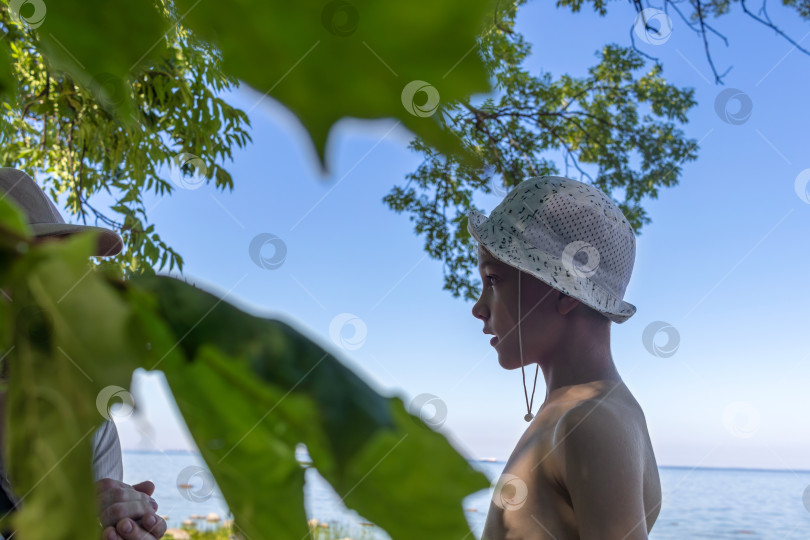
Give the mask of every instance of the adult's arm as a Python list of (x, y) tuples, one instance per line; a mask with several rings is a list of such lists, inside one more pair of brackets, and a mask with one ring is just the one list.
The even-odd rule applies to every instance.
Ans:
[(102, 539), (107, 540), (156, 540), (163, 536), (167, 527), (166, 522), (156, 514), (157, 504), (151, 496), (155, 488), (154, 484), (148, 481), (131, 486), (123, 482), (122, 452), (115, 424), (111, 421), (105, 421), (93, 435), (93, 472), (97, 487), (100, 511), (99, 518), (104, 528)]
[(116, 426), (113, 421), (105, 421), (96, 431), (93, 436), (93, 460), (92, 464), (94, 480), (98, 481), (104, 478), (109, 478), (121, 482), (123, 478), (122, 452)]

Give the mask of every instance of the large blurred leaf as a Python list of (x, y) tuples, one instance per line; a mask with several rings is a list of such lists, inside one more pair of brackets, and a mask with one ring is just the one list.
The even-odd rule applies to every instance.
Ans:
[[(236, 1), (227, 3), (175, 0), (180, 21), (222, 51), (224, 72), (251, 85), (258, 93), (272, 97), (294, 111), (312, 138), (320, 163), (324, 167), (327, 138), (333, 124), (343, 117), (370, 118), (394, 117), (427, 142), (474, 165), (478, 158), (455, 134), (444, 128), (439, 106), (477, 93), (491, 92), (488, 72), (478, 52), (478, 37), (492, 26), (495, 0), (418, 0), (414, 2), (374, 2), (370, 0)], [(69, 4), (4, 0), (10, 15), (20, 25), (37, 31), (41, 50), (50, 64), (94, 91), (102, 103), (118, 109), (122, 120), (131, 123), (134, 107), (129, 95), (130, 78), (165, 48), (164, 34), (174, 31), (174, 24), (158, 12), (155, 4), (147, 0), (114, 3), (91, 0)]]
[(27, 222), (25, 215), (17, 205), (10, 201), (10, 198), (0, 196), (0, 231), (2, 231), (2, 237), (4, 241), (8, 241), (13, 236), (17, 238), (26, 239), (30, 237), (32, 233), (31, 229)]
[[(10, 377), (5, 440), (9, 476), (16, 494), (23, 499), (22, 509), (12, 517), (21, 539), (57, 539), (94, 538), (98, 534), (90, 463), (92, 432), (109, 415), (108, 406), (122, 393), (134, 368), (164, 369), (184, 417), (235, 517), (238, 528), (251, 539), (299, 540), (307, 535), (302, 469), (294, 457), (297, 443), (305, 443), (316, 467), (347, 504), (399, 539), (462, 538), (470, 534), (461, 504), (464, 497), (490, 484), (440, 435), (406, 412), (401, 399), (380, 397), (365, 382), (315, 342), (283, 322), (251, 316), (211, 294), (166, 276), (140, 276), (126, 283), (92, 269), (87, 261), (96, 244), (94, 233), (19, 249), (18, 244), (28, 245), (23, 234), (15, 244), (0, 244), (7, 272), (0, 272), (3, 286), (14, 299), (2, 304), (2, 323), (13, 332), (8, 354)], [(17, 237), (14, 207), (0, 211), (0, 227)]]
[[(369, 0), (237, 1), (222, 3), (193, 0), (176, 0), (179, 11), (185, 14), (184, 23), (222, 50), (224, 70), (291, 109), (305, 126), (323, 164), (327, 137), (332, 125), (342, 117), (372, 118), (396, 117), (407, 127), (441, 150), (458, 153), (463, 151), (460, 141), (455, 135), (441, 129), (434, 107), (475, 93), (491, 91), (486, 69), (477, 51), (477, 37), (491, 21), (494, 1), (490, 0), (419, 0), (407, 2), (378, 2)], [(431, 85), (438, 94), (417, 90)], [(403, 97), (406, 86), (415, 81), (425, 81), (411, 86)]]
[(307, 535), (306, 516), (303, 498), (304, 471), (295, 457), (296, 426), (305, 426), (314, 419), (315, 408), (309, 399), (300, 395), (285, 395), (276, 385), (256, 379), (242, 364), (226, 358), (216, 349), (202, 346), (193, 362), (187, 363), (175, 357), (161, 364), (180, 409), (205, 460), (215, 472), (216, 479), (234, 515), (236, 525), (246, 538), (294, 538), (299, 540)]
[(99, 0), (84, 0), (80, 2), (24, 2), (12, 0), (8, 4), (9, 16), (22, 26), (36, 31), (43, 54), (53, 68), (67, 72), (84, 86), (92, 90), (103, 104), (115, 101), (122, 114), (120, 119), (130, 123), (134, 107), (129, 92), (121, 89), (128, 88), (129, 75), (136, 73), (148, 63), (148, 59), (162, 53), (165, 48), (164, 33), (171, 30), (171, 25), (157, 11), (155, 3), (149, 0), (117, 1), (112, 3)]
[(99, 405), (96, 398), (100, 395), (112, 398), (116, 390), (104, 394), (102, 390), (128, 380), (137, 363), (138, 354), (130, 346), (130, 309), (102, 276), (90, 271), (88, 258), (96, 246), (95, 234), (84, 234), (67, 240), (47, 242), (31, 248), (30, 253), (15, 267), (10, 280), (13, 302), (14, 345), (7, 357), (11, 378), (6, 412), (7, 472), (16, 495), (23, 500), (22, 511), (15, 513), (14, 523), (20, 538), (74, 539), (96, 537), (100, 535), (91, 466), (93, 432), (109, 414), (110, 398)]
[[(401, 398), (394, 398), (389, 403), (389, 410), (397, 422), (395, 430), (379, 430), (361, 451), (345, 465), (346, 471), (321, 471), (325, 478), (335, 485), (337, 492), (345, 497), (346, 504), (381, 526), (395, 539), (414, 540), (454, 538), (461, 540), (472, 536), (461, 505), (463, 498), (490, 485), (485, 476), (471, 467), (449, 444), (444, 438), (406, 412)], [(317, 466), (319, 452), (311, 451), (313, 459)]]
[[(0, 287), (7, 282), (7, 275), (16, 260), (28, 250), (28, 240), (32, 233), (23, 213), (18, 206), (12, 203), (8, 197), (0, 197)], [(11, 300), (4, 289), (0, 294), (0, 351), (8, 351), (12, 344), (13, 318)], [(3, 356), (0, 360), (0, 366), (8, 360)]]
[[(301, 514), (279, 503), (272, 491), (279, 488), (278, 497), (295, 489), (298, 475), (290, 467), (292, 454), (277, 445), (276, 439), (305, 443), (315, 466), (351, 507), (399, 539), (423, 539), (428, 532), (434, 538), (461, 538), (470, 532), (461, 505), (463, 497), (490, 485), (441, 435), (429, 429), (421, 420), (408, 414), (399, 398), (383, 398), (332, 355), (285, 323), (251, 316), (213, 296), (171, 278), (136, 277), (130, 285), (153, 293), (159, 316), (168, 323), (175, 340), (153, 319), (145, 325), (155, 337), (152, 348), (172, 387), (178, 389), (178, 403), (236, 517), (237, 524), (253, 538), (301, 539), (285, 526)], [(232, 408), (236, 412), (225, 415), (210, 413), (212, 407)], [(181, 356), (205, 364), (192, 369), (182, 363)], [(293, 503), (303, 506), (303, 492), (298, 492)], [(246, 463), (236, 471), (232, 463), (240, 461)], [(249, 515), (257, 516), (252, 524)]]
[(5, 101), (9, 103), (14, 103), (16, 88), (16, 84), (12, 73), (11, 60), (8, 50), (4, 47), (0, 47), (0, 101)]
[[(295, 457), (296, 432), (300, 433), (311, 422), (315, 412), (314, 406), (306, 397), (299, 395), (285, 396), (276, 385), (258, 380), (242, 363), (225, 358), (217, 349), (203, 345), (189, 362), (169, 328), (158, 315), (158, 299), (148, 291), (133, 287), (129, 291), (131, 304), (139, 316), (141, 330), (148, 338), (153, 360), (149, 365), (156, 365), (164, 371), (177, 404), (204, 459), (215, 473), (217, 483), (235, 516), (235, 526), (249, 538), (303, 538), (306, 534), (306, 517), (303, 502), (304, 473)], [(205, 482), (188, 496), (192, 501), (204, 501), (213, 494)]]

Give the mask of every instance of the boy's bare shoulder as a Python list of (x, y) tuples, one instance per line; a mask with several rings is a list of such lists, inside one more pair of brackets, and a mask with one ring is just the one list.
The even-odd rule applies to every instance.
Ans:
[[(501, 540), (506, 538), (559, 539), (579, 538), (585, 530), (591, 531), (608, 526), (629, 527), (626, 522), (619, 523), (618, 519), (627, 520), (649, 530), (656, 519), (660, 502), (660, 486), (655, 461), (641, 408), (625, 386), (594, 382), (560, 389), (551, 394), (517, 444), (505, 467), (504, 473), (515, 475), (525, 483), (526, 501), (519, 511), (504, 511), (494, 503), (487, 518), (484, 538)], [(613, 517), (593, 507), (612, 498)], [(583, 518), (583, 508), (587, 508), (588, 519)], [(637, 452), (627, 452), (628, 446), (634, 447)], [(643, 515), (635, 511), (643, 506)], [(578, 504), (581, 512), (573, 512)], [(624, 503), (635, 499), (633, 505)]]
[[(565, 472), (565, 464), (559, 451), (559, 428), (572, 419), (571, 412), (585, 408), (604, 395), (599, 384), (584, 384), (561, 389), (552, 393), (540, 409), (518, 442), (503, 471), (509, 478), (516, 477), (520, 479), (522, 489), (515, 493), (525, 493), (525, 499), (518, 510), (505, 511), (508, 505), (493, 503), (487, 518), (484, 539), (501, 540), (508, 538), (522, 538), (527, 540), (574, 539), (579, 537), (576, 518)], [(616, 396), (614, 391), (602, 404)]]
[(583, 510), (583, 519), (578, 522), (579, 532), (604, 530), (608, 527), (630, 538), (645, 538), (658, 516), (661, 502), (661, 490), (657, 465), (642, 409), (623, 383), (609, 393), (580, 401), (571, 406), (559, 418), (553, 437), (555, 470), (574, 504)]
[(539, 455), (535, 458), (545, 465), (538, 471), (562, 485), (565, 470), (564, 455), (561, 451), (567, 437), (577, 429), (581, 429), (581, 434), (593, 435), (595, 430), (600, 430), (605, 438), (629, 438), (638, 444), (637, 448), (644, 446), (644, 442), (648, 437), (646, 429), (646, 422), (642, 409), (624, 384), (603, 384), (579, 385), (564, 392), (555, 399), (543, 406), (522, 439), (521, 443), (532, 447)]

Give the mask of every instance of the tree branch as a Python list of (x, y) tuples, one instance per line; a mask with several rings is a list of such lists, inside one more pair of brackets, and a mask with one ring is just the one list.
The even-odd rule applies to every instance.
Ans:
[(766, 21), (761, 19), (749, 11), (745, 3), (745, 0), (740, 0), (744, 12), (754, 19), (774, 30), (775, 32), (783, 37), (798, 49), (806, 54), (810, 55), (810, 51), (799, 46), (797, 42), (792, 39), (770, 22), (770, 20), (765, 11), (765, 5), (764, 1), (761, 10), (769, 20)]

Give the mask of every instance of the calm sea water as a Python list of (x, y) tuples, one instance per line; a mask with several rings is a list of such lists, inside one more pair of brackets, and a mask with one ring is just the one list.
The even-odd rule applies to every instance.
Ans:
[[(810, 539), (810, 472), (660, 467), (663, 497), (662, 510), (650, 536), (653, 540), (676, 539)], [(183, 452), (144, 452), (124, 451), (124, 482), (135, 483), (148, 478), (156, 484), (155, 498), (159, 504), (159, 514), (169, 516), (169, 527), (177, 527), (192, 515), (215, 513), (224, 519), (230, 517), (225, 501), (214, 485), (210, 488), (210, 476), (198, 454)], [(323, 521), (343, 523), (347, 535), (365, 533), (368, 537), (371, 529), (359, 524), (368, 520), (345, 507), (329, 484), (312, 467), (306, 470), (305, 507), (308, 517)], [(490, 502), (491, 491), (484, 490), (465, 498), (463, 506), (472, 531), (480, 538)], [(494, 482), (503, 470), (504, 462), (470, 462)], [(197, 520), (201, 529), (213, 526), (201, 520)], [(190, 484), (192, 488), (180, 489), (178, 483)], [(375, 537), (387, 539), (387, 535), (379, 532)], [(305, 453), (299, 453), (299, 460), (308, 459)]]

